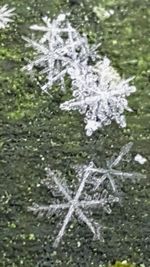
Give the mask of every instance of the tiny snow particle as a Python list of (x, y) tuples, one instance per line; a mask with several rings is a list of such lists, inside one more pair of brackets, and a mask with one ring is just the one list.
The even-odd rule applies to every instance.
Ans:
[(101, 20), (102, 21), (108, 18), (114, 14), (114, 10), (110, 9), (111, 10), (107, 10), (100, 5), (97, 5), (99, 6), (95, 6), (93, 9), (93, 12), (96, 14), (97, 18)]
[(148, 160), (139, 154), (137, 154), (134, 159), (135, 161), (142, 165)]

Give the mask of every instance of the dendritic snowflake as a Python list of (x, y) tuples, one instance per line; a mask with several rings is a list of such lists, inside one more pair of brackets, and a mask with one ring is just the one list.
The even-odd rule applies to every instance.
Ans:
[(28, 46), (33, 48), (37, 53), (37, 57), (23, 68), (23, 70), (27, 70), (28, 72), (32, 71), (34, 67), (41, 67), (41, 70), (40, 74), (44, 75), (46, 82), (41, 88), (46, 91), (51, 88), (53, 84), (59, 81), (61, 85), (61, 89), (64, 90), (65, 87), (64, 80), (65, 75), (68, 74), (68, 68), (73, 62), (79, 65), (81, 61), (87, 61), (90, 57), (95, 59), (96, 51), (95, 53), (96, 47), (94, 46), (90, 48), (87, 39), (85, 35), (81, 36), (77, 30), (71, 26), (71, 25), (66, 19), (66, 14), (60, 14), (57, 18), (51, 21), (48, 17), (43, 17), (44, 26), (34, 25), (30, 27), (32, 30), (42, 32), (43, 34), (41, 38), (37, 40), (33, 40), (26, 37), (22, 37), (27, 43)]
[[(108, 194), (109, 193), (105, 190), (101, 193), (94, 193), (93, 196), (90, 195), (85, 191), (87, 183), (90, 182), (91, 172), (90, 168), (92, 163), (87, 166), (81, 170), (81, 167), (79, 170), (79, 174), (77, 169), (77, 175), (81, 178), (79, 186), (75, 193), (70, 189), (68, 187), (64, 181), (61, 181), (61, 173), (57, 171), (52, 171), (51, 169), (47, 169), (48, 176), (49, 177), (41, 182), (49, 188), (47, 189), (51, 189), (55, 196), (57, 194), (57, 202), (48, 206), (35, 204), (31, 207), (29, 207), (29, 211), (31, 211), (40, 216), (46, 215), (48, 217), (52, 216), (53, 214), (57, 214), (66, 211), (66, 215), (64, 219), (60, 230), (54, 242), (53, 247), (57, 247), (64, 234), (67, 227), (73, 216), (75, 216), (78, 220), (83, 222), (87, 225), (94, 236), (94, 239), (103, 240), (101, 233), (101, 226), (97, 223), (88, 217), (87, 216), (91, 211), (92, 209), (102, 207), (106, 212), (110, 213), (111, 209), (110, 207), (114, 202), (118, 202), (119, 200), (118, 198)], [(58, 197), (60, 193), (66, 202), (60, 203)], [(54, 186), (53, 184), (54, 181)]]
[(15, 9), (14, 8), (8, 9), (8, 5), (3, 5), (5, 6), (0, 7), (0, 28), (4, 28), (7, 27), (8, 23), (12, 21), (11, 17), (15, 14), (13, 12)]
[[(41, 182), (52, 192), (52, 193), (56, 200), (53, 204), (47, 205), (41, 205), (35, 204), (27, 209), (40, 216), (47, 216), (48, 218), (55, 214), (56, 215), (66, 212), (66, 214), (61, 227), (57, 236), (54, 242), (54, 247), (58, 246), (65, 232), (68, 225), (74, 216), (79, 220), (85, 223), (93, 234), (94, 235), (94, 239), (103, 240), (101, 230), (103, 227), (88, 216), (92, 214), (92, 209), (102, 208), (106, 213), (111, 213), (111, 208), (114, 202), (119, 202), (118, 196), (112, 195), (109, 191), (109, 187), (105, 189), (103, 183), (107, 178), (112, 188), (113, 193), (117, 192), (116, 191), (116, 186), (113, 177), (120, 177), (124, 179), (128, 178), (132, 179), (136, 177), (144, 177), (143, 175), (135, 173), (129, 173), (116, 170), (115, 168), (123, 159), (128, 153), (133, 143), (129, 143), (122, 148), (119, 154), (115, 159), (108, 161), (107, 165), (108, 169), (96, 168), (93, 162), (90, 162), (89, 165), (81, 165), (75, 167), (79, 184), (78, 188), (75, 190), (67, 186), (65, 180), (61, 180), (61, 172), (57, 171), (53, 171), (49, 168), (47, 168), (47, 173), (48, 177)], [(62, 202), (60, 199), (61, 196), (66, 202)]]
[(73, 65), (70, 71), (73, 82), (73, 99), (65, 102), (59, 106), (63, 110), (79, 110), (80, 114), (85, 114), (85, 120), (84, 118), (86, 124), (85, 128), (87, 136), (91, 136), (95, 130), (109, 124), (114, 120), (122, 127), (126, 126), (125, 116), (123, 115), (124, 110), (130, 111), (132, 110), (128, 107), (128, 103), (126, 99), (127, 96), (136, 91), (136, 87), (128, 84), (133, 79), (122, 80), (118, 74), (110, 65), (109, 59), (105, 57), (103, 60), (99, 61), (96, 65), (92, 66), (88, 66), (84, 64), (80, 64), (80, 68), (76, 71)]

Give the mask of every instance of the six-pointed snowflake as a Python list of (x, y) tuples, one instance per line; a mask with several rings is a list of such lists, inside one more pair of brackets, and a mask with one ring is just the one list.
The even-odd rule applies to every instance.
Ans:
[[(45, 215), (48, 217), (61, 212), (66, 211), (66, 214), (61, 227), (57, 236), (54, 242), (54, 247), (57, 247), (64, 234), (67, 227), (73, 216), (74, 216), (79, 220), (85, 223), (93, 234), (94, 235), (94, 239), (103, 240), (101, 233), (101, 226), (88, 217), (86, 216), (92, 209), (102, 207), (106, 212), (110, 213), (111, 211), (110, 207), (114, 202), (118, 202), (119, 200), (118, 198), (108, 194), (109, 193), (105, 190), (101, 193), (94, 193), (93, 196), (87, 194), (85, 190), (86, 188), (86, 184), (90, 184), (91, 174), (91, 168), (92, 162), (81, 171), (80, 167), (78, 172), (77, 174), (80, 179), (80, 183), (76, 193), (75, 193), (68, 188), (65, 182), (62, 182), (60, 178), (60, 173), (57, 171), (52, 171), (51, 169), (47, 169), (48, 174), (48, 178), (41, 182), (46, 185), (50, 189), (52, 189), (52, 192), (57, 191), (57, 196), (61, 193), (66, 202), (60, 203), (57, 197), (57, 203), (52, 204), (48, 206), (40, 206), (36, 204), (31, 207), (29, 207), (29, 211), (35, 212), (33, 213), (41, 216)], [(55, 184), (53, 186), (52, 179)]]
[(122, 80), (119, 76), (110, 65), (109, 59), (105, 57), (104, 59), (100, 61), (94, 66), (89, 66), (81, 64), (77, 72), (73, 66), (72, 69), (73, 87), (74, 89), (73, 94), (74, 98), (60, 105), (60, 108), (64, 110), (79, 110), (80, 114), (85, 114), (85, 120), (84, 118), (86, 124), (85, 128), (87, 136), (91, 136), (95, 130), (109, 124), (114, 120), (122, 127), (126, 127), (126, 123), (124, 114), (124, 110), (130, 111), (132, 110), (128, 107), (128, 103), (126, 99), (127, 96), (136, 91), (135, 87), (128, 84), (131, 79), (126, 80)]

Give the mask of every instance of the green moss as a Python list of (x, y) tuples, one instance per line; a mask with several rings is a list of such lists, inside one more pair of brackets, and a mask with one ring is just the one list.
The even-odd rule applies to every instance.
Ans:
[[(135, 263), (130, 263), (125, 260), (126, 261), (119, 262), (121, 261), (116, 261), (115, 264), (111, 265), (108, 266), (111, 267), (137, 267), (137, 265)], [(138, 265), (140, 267), (145, 267), (145, 265), (143, 264), (139, 264), (141, 265)]]
[(21, 51), (19, 50), (12, 50), (12, 48), (1, 47), (0, 52), (0, 60), (11, 60), (20, 61), (21, 59)]
[(109, 266), (112, 267), (135, 267), (137, 266), (133, 263), (128, 263), (127, 261), (119, 262), (121, 261), (116, 261), (116, 263), (112, 265)]

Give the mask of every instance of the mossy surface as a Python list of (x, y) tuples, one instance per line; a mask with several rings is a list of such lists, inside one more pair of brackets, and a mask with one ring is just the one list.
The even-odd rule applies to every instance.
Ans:
[[(125, 260), (121, 262), (119, 261), (117, 261), (113, 264), (111, 264), (107, 267), (137, 267), (137, 265), (135, 263), (130, 263)], [(138, 265), (140, 267), (145, 267), (145, 265), (143, 264), (139, 264), (141, 265)]]
[[(0, 175), (1, 179), (0, 198), (0, 266), (5, 267), (35, 267), (38, 262), (39, 266), (84, 267), (95, 267), (115, 261), (127, 259), (131, 262), (136, 262), (138, 267), (143, 263), (146, 267), (150, 266), (149, 259), (149, 233), (148, 224), (150, 220), (149, 212), (150, 198), (149, 168), (150, 153), (150, 89), (149, 82), (150, 76), (149, 67), (149, 31), (150, 17), (149, 0), (101, 0), (102, 7), (107, 10), (114, 9), (114, 14), (105, 20), (100, 20), (93, 11), (94, 7), (99, 5), (99, 0), (82, 1), (44, 0), (28, 0), (24, 1), (16, 0), (1, 0), (0, 5), (7, 4), (16, 8), (16, 16), (14, 21), (6, 30), (1, 30), (0, 41), (0, 97), (1, 101), (0, 108)], [(77, 112), (62, 112), (58, 107), (69, 94), (64, 96), (57, 86), (52, 89), (51, 96), (42, 93), (36, 83), (23, 73), (21, 69), (26, 63), (26, 58), (32, 58), (32, 51), (27, 49), (21, 36), (32, 36), (28, 28), (31, 24), (40, 23), (41, 17), (46, 14), (52, 17), (64, 11), (71, 12), (70, 20), (82, 32), (86, 32), (91, 43), (102, 42), (98, 52), (110, 58), (113, 66), (117, 69), (121, 76), (127, 77), (135, 76), (134, 82), (137, 88), (137, 92), (129, 98), (129, 102), (134, 112), (126, 114), (127, 122), (127, 128), (121, 130), (115, 123), (98, 131), (90, 138), (85, 136), (83, 117)], [(50, 220), (39, 219), (27, 212), (27, 208), (32, 202), (45, 203), (51, 203), (51, 195), (43, 188), (39, 188), (40, 179), (45, 178), (44, 168), (50, 164), (51, 168), (60, 170), (66, 175), (69, 184), (72, 179), (71, 164), (86, 163), (92, 158), (98, 166), (105, 166), (105, 160), (114, 153), (119, 151), (120, 147), (131, 140), (135, 142), (132, 151), (133, 158), (137, 153), (142, 154), (148, 161), (143, 167), (134, 162), (123, 167), (128, 171), (139, 171), (147, 174), (147, 179), (133, 184), (129, 182), (122, 186), (123, 196), (122, 206), (115, 206), (111, 215), (104, 214), (103, 218), (99, 218), (98, 210), (93, 217), (105, 226), (104, 236), (105, 243), (92, 241), (92, 235), (85, 226), (79, 224), (74, 220), (67, 231), (59, 248), (55, 251), (52, 247), (52, 241), (58, 230), (56, 226), (58, 221), (54, 218)], [(120, 265), (116, 263), (115, 267), (128, 267), (133, 265)]]

